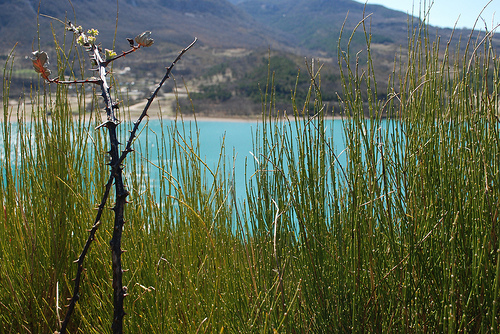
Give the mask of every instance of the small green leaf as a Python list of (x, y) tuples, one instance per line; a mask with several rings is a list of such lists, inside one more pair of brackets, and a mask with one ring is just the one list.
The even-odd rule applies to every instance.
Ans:
[(105, 56), (106, 60), (112, 59), (113, 58), (117, 56), (116, 52), (112, 51), (114, 50), (105, 49)]

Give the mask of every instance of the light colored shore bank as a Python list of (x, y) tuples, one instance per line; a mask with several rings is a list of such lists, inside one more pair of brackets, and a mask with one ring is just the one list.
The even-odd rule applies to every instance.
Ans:
[[(191, 121), (195, 120), (200, 121), (207, 121), (220, 122), (224, 121), (245, 122), (257, 122), (263, 119), (261, 114), (257, 113), (253, 115), (237, 116), (233, 116), (223, 115), (216, 113), (212, 116), (207, 115), (197, 116), (190, 112), (186, 114), (179, 113), (175, 108), (178, 97), (186, 97), (186, 94), (167, 93), (157, 97), (152, 103), (147, 113), (149, 119), (178, 120)], [(20, 119), (27, 121), (31, 120), (34, 116), (34, 108), (30, 100), (17, 100), (11, 99), (9, 102), (9, 111), (8, 120), (14, 122)], [(128, 106), (121, 105), (117, 112), (117, 118), (123, 121), (134, 121), (138, 119), (147, 104), (147, 99)], [(83, 117), (87, 120), (96, 116), (94, 111), (92, 112), (78, 113), (79, 107), (79, 102), (75, 95), (68, 98), (69, 107), (72, 112), (75, 119)], [(97, 119), (103, 122), (107, 119), (101, 102), (98, 98), (101, 107)], [(92, 98), (91, 96), (86, 96), (86, 104), (90, 107)], [(329, 116), (324, 119), (343, 119), (339, 116)], [(287, 116), (291, 119), (295, 118), (291, 115)], [(0, 117), (0, 121), (3, 121), (4, 117)], [(46, 114), (50, 116), (50, 110)]]

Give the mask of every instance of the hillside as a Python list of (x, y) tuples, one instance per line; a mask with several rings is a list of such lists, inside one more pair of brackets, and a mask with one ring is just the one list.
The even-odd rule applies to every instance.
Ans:
[[(100, 32), (98, 39), (106, 49), (114, 45), (118, 52), (127, 48), (126, 38), (147, 30), (152, 31), (156, 44), (139, 55), (133, 55), (116, 65), (116, 74), (123, 88), (130, 90), (131, 102), (142, 99), (161, 75), (167, 61), (196, 36), (200, 39), (197, 45), (176, 69), (176, 74), (188, 82), (190, 91), (195, 93), (197, 112), (210, 114), (213, 110), (222, 109), (227, 114), (246, 114), (251, 110), (259, 114), (258, 84), (265, 85), (270, 54), (277, 63), (270, 68), (275, 71), (275, 81), (283, 92), (283, 104), (288, 100), (287, 95), (296, 86), (293, 79), (300, 70), (305, 75), (304, 57), (321, 59), (324, 64), (326, 95), (333, 99), (337, 97), (338, 78), (337, 51), (339, 35), (344, 24), (341, 46), (344, 50), (354, 27), (365, 17), (372, 44), (372, 54), (377, 63), (377, 74), (383, 83), (392, 70), (395, 54), (407, 45), (409, 24), (417, 25), (420, 20), (378, 5), (365, 5), (349, 0), (122, 0), (117, 4), (113, 1), (82, 0), (70, 2), (66, 0), (41, 0), (40, 5), (38, 0), (0, 0), (0, 57), (5, 58), (15, 43), (17, 59), (14, 74), (12, 94), (19, 94), (22, 88), (29, 91), (29, 84), (36, 75), (30, 70), (31, 62), (24, 58), (39, 46), (52, 57), (56, 55), (52, 30), (61, 46), (64, 40), (64, 28), (61, 23), (44, 16), (37, 17), (37, 12), (62, 20), (66, 18), (85, 28), (97, 28)], [(359, 30), (352, 38), (351, 51), (355, 53), (366, 48), (365, 35)], [(430, 27), (431, 39), (440, 38), (443, 44), (448, 40), (452, 30), (438, 30)], [(456, 31), (456, 42), (461, 33), (468, 37), (469, 31)], [(40, 28), (40, 42), (37, 38), (37, 22)], [(66, 36), (66, 45), (71, 45), (71, 36)], [(365, 59), (366, 53), (360, 52), (361, 60)]]
[[(70, 20), (86, 27), (97, 27), (102, 33), (99, 39), (104, 43), (110, 43), (114, 36), (117, 12), (118, 20), (117, 41), (123, 40), (145, 30), (150, 30), (154, 32), (159, 45), (171, 44), (179, 46), (197, 36), (204, 45), (223, 48), (238, 47), (254, 47), (276, 43), (273, 36), (259, 24), (255, 24), (249, 15), (225, 0), (121, 0), (118, 5), (113, 1), (82, 0), (73, 2), (73, 7), (68, 0), (41, 0), (39, 12), (62, 20), (66, 17)], [(18, 41), (18, 47), (23, 50), (30, 49), (33, 41), (37, 35), (36, 26), (37, 22), (38, 0), (2, 0), (0, 4), (0, 38), (1, 52), (5, 54), (6, 50)], [(39, 17), (42, 44), (51, 44), (51, 25), (58, 31), (62, 25), (45, 17)]]
[[(291, 36), (294, 36), (293, 43), (298, 46), (311, 50), (317, 50), (329, 52), (336, 52), (339, 34), (345, 21), (344, 34), (349, 35), (356, 25), (365, 16), (370, 15), (370, 19), (367, 23), (371, 25), (372, 43), (401, 44), (407, 39), (408, 17), (405, 13), (394, 11), (378, 5), (369, 5), (365, 8), (363, 4), (348, 0), (338, 0), (334, 1), (322, 0), (298, 0), (294, 1), (280, 0), (248, 0), (238, 5), (249, 14), (257, 21), (279, 30), (289, 32)], [(364, 44), (363, 40), (355, 40), (357, 44)]]

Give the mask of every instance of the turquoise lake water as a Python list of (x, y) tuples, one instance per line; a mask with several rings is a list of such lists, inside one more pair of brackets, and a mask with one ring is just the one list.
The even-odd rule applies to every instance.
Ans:
[[(238, 195), (244, 194), (246, 181), (255, 171), (254, 162), (258, 155), (258, 147), (254, 147), (257, 132), (262, 137), (262, 123), (258, 121), (235, 121), (227, 120), (205, 121), (184, 121), (185, 130), (191, 128), (191, 139), (196, 140), (195, 132), (198, 132), (200, 156), (210, 168), (215, 168), (218, 162), (221, 150), (221, 144), (225, 145), (226, 162), (228, 167), (232, 168), (234, 160), (235, 186)], [(155, 136), (161, 134), (162, 130), (171, 126), (173, 121), (167, 120), (150, 120), (147, 127), (140, 135), (139, 144), (143, 150), (148, 147), (150, 154), (149, 159), (155, 166), (162, 157), (158, 157)], [(330, 143), (332, 143), (335, 154), (340, 155), (339, 159), (342, 164), (346, 160), (341, 153), (344, 149), (343, 129), (341, 120), (326, 120), (324, 132)], [(288, 127), (288, 121), (275, 123), (271, 126), (275, 125)], [(153, 170), (151, 176), (153, 180), (159, 177)], [(147, 140), (143, 139), (147, 136), (144, 131), (149, 131)], [(297, 135), (292, 131), (292, 136)], [(190, 136), (186, 133), (185, 138)]]
[[(231, 171), (234, 163), (234, 183), (238, 196), (245, 194), (245, 186), (249, 177), (255, 172), (254, 163), (256, 159), (262, 159), (259, 155), (259, 148), (254, 146), (257, 141), (256, 133), (262, 136), (262, 123), (258, 121), (212, 120), (177, 122), (178, 128), (184, 127), (183, 137), (188, 141), (191, 137), (195, 144), (198, 133), (200, 158), (206, 163), (209, 168), (215, 168), (219, 160), (222, 144), (225, 144), (225, 159), (227, 171)], [(175, 122), (171, 120), (150, 119), (146, 126), (143, 125), (134, 146), (136, 157), (140, 158), (142, 163), (150, 163), (158, 166), (159, 161), (168, 157), (159, 156), (157, 146), (162, 144), (157, 139), (161, 137), (162, 129), (166, 134)], [(326, 120), (324, 131), (326, 137), (332, 146), (341, 163), (345, 162), (345, 158), (341, 152), (344, 150), (343, 125), (341, 120)], [(157, 168), (151, 165), (149, 176), (152, 188), (160, 177), (161, 173)], [(132, 128), (132, 123), (125, 123), (119, 126), (123, 129), (120, 139), (121, 143), (125, 143), (128, 135), (128, 129)], [(288, 120), (266, 125), (269, 129), (274, 126), (285, 127), (290, 131)], [(12, 147), (16, 147), (16, 124), (11, 124)], [(0, 160), (4, 159), (3, 139), (0, 138)], [(91, 130), (89, 134), (89, 141), (95, 135)], [(11, 160), (15, 159), (16, 152), (11, 152)], [(169, 141), (165, 140), (166, 147), (173, 144)], [(292, 129), (292, 137), (296, 135)], [(149, 152), (146, 160), (146, 150)], [(94, 131), (106, 131), (102, 129)]]

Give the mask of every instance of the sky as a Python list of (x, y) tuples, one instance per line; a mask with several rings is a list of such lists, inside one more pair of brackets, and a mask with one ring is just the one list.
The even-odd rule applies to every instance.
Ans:
[[(489, 1), (487, 0), (433, 0), (426, 0), (425, 5), (427, 9), (432, 2), (428, 23), (434, 26), (449, 28), (453, 28), (457, 21), (457, 28), (463, 28), (472, 29), (473, 25), (481, 11)], [(414, 15), (418, 17), (420, 5), (424, 6), (424, 0), (367, 0), (367, 4), (379, 4), (389, 8), (399, 10), (412, 15), (412, 7)], [(495, 25), (500, 23), (500, 0), (493, 0), (486, 8), (481, 16), (486, 22), (489, 31)], [(485, 30), (484, 23), (481, 19), (475, 29)], [(365, 1), (357, 0), (359, 2), (365, 3)], [(496, 32), (500, 32), (499, 27)]]

